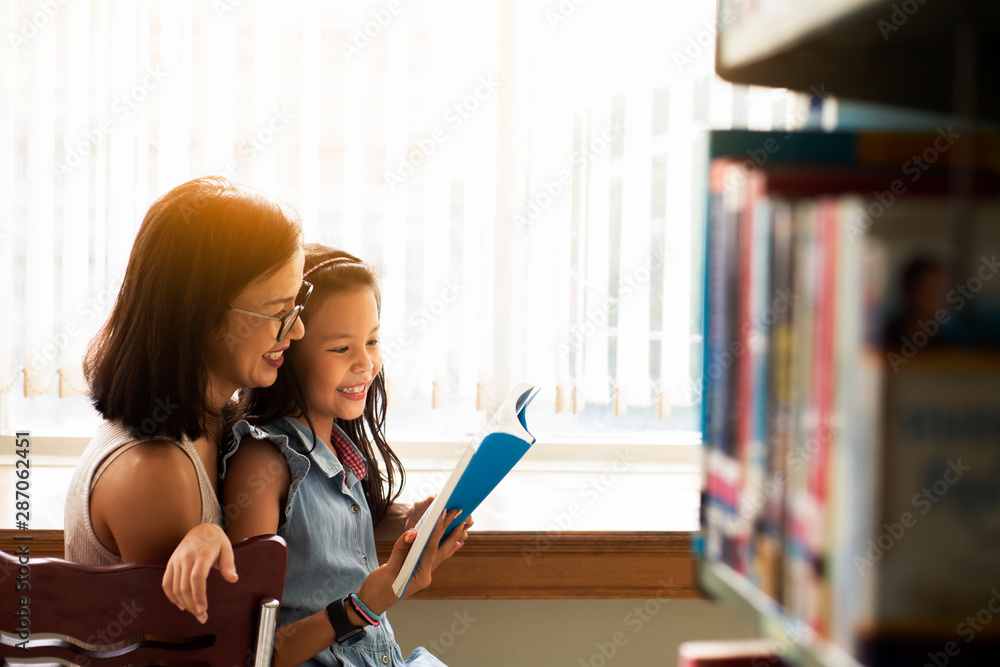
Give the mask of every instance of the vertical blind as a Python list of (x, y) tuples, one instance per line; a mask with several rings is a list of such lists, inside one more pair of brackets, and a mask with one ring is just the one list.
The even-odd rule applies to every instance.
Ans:
[[(591, 37), (573, 38), (569, 19), (600, 24), (600, 14), (566, 17), (533, 3), (498, 0), (408, 3), (80, 0), (64, 3), (21, 0), (0, 7), (0, 32), (11, 43), (0, 52), (0, 309), (9, 316), (0, 331), (0, 393), (71, 396), (87, 393), (80, 366), (84, 348), (110, 311), (141, 218), (156, 197), (189, 178), (216, 173), (289, 201), (302, 216), (307, 239), (342, 248), (383, 267), (382, 338), (392, 402), (403, 405), (492, 409), (521, 378), (538, 383), (556, 412), (582, 412), (592, 405), (621, 414), (640, 409), (664, 418), (679, 407), (690, 411), (699, 399), (702, 232), (705, 190), (704, 139), (706, 126), (727, 127), (742, 113), (748, 126), (782, 126), (791, 106), (776, 103), (774, 91), (737, 91), (712, 77), (710, 55), (683, 71), (665, 54), (625, 76), (598, 76), (582, 59), (567, 66), (558, 50), (594, 48)], [(637, 24), (604, 40), (609, 52), (631, 39), (657, 44), (658, 30)], [(712, 16), (708, 1), (693, 14)]]

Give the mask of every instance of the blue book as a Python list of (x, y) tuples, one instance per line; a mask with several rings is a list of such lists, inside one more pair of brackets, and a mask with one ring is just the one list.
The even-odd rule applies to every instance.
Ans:
[(526, 408), (538, 391), (532, 384), (522, 383), (515, 387), (479, 437), (467, 447), (446, 483), (422, 516), (416, 526), (418, 533), (393, 585), (394, 594), (402, 597), (438, 520), (446, 510), (461, 509), (462, 513), (445, 529), (446, 536), (473, 512), (512, 469), (536, 440), (528, 431), (525, 419)]

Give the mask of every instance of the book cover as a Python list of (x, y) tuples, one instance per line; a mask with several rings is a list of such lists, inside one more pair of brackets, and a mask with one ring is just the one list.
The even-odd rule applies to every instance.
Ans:
[(466, 448), (442, 489), (417, 523), (417, 535), (392, 587), (398, 598), (402, 597), (439, 518), (446, 510), (461, 509), (463, 513), (444, 530), (446, 536), (473, 512), (512, 469), (536, 440), (527, 429), (525, 414), (526, 408), (539, 390), (533, 386), (524, 382), (515, 387), (493, 417), (480, 437)]

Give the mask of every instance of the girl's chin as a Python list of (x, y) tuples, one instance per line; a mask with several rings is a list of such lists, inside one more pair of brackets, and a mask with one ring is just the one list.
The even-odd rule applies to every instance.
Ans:
[(363, 416), (365, 404), (364, 402), (357, 403), (351, 402), (345, 406), (346, 401), (339, 401), (340, 405), (336, 406), (334, 413), (339, 419), (346, 420), (353, 420)]

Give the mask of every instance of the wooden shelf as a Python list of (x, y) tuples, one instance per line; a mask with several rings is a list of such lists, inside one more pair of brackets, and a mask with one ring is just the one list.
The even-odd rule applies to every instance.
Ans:
[[(977, 72), (975, 79), (977, 116), (986, 120), (1000, 120), (1000, 92), (993, 84), (994, 73), (1000, 61), (1000, 43), (994, 38), (1000, 21), (1000, 5), (982, 0), (966, 0), (975, 34), (961, 34), (959, 11), (962, 1), (944, 0), (832, 0), (823, 3), (811, 2), (788, 3), (782, 10), (727, 24), (725, 15), (721, 12), (716, 54), (716, 70), (722, 78), (735, 83), (787, 88), (804, 92), (822, 92), (845, 98), (950, 114), (955, 105), (956, 41), (968, 43), (970, 36), (977, 41), (974, 56)], [(912, 14), (905, 13), (903, 6), (915, 8)]]
[[(690, 532), (679, 531), (619, 532), (551, 532), (473, 531), (467, 544), (434, 574), (432, 586), (414, 596), (418, 599), (649, 599), (653, 598), (694, 599), (703, 597), (696, 583)], [(64, 550), (63, 530), (29, 530), (0, 529), (0, 550), (13, 554), (22, 543), (14, 538), (31, 535), (31, 557), (62, 557)], [(393, 545), (380, 540), (377, 544), (380, 562), (386, 562)], [(6, 573), (0, 572), (0, 582)]]
[(697, 576), (699, 584), (705, 593), (726, 603), (728, 607), (757, 623), (761, 635), (775, 642), (775, 649), (788, 661), (801, 667), (864, 667), (845, 652), (817, 636), (814, 631), (798, 618), (786, 613), (780, 605), (726, 565), (697, 560)]

